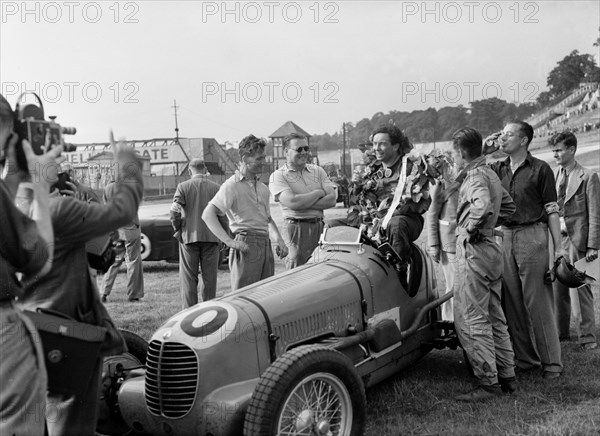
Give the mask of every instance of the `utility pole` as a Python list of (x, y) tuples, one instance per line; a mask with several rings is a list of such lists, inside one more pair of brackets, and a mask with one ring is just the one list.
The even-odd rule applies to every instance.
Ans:
[[(174, 105), (171, 107), (174, 109), (175, 125), (175, 131), (176, 135), (175, 139), (175, 143), (179, 146), (188, 162), (189, 164), (189, 157), (183, 148), (183, 147), (180, 142), (179, 137), (179, 131), (178, 124), (177, 111), (178, 107), (176, 103), (176, 100), (174, 98)], [(179, 165), (177, 162), (176, 167), (176, 175), (181, 175), (179, 172)], [(185, 166), (184, 169), (185, 171)]]
[(346, 124), (344, 121), (343, 126), (343, 130), (342, 159), (342, 165), (341, 172), (344, 176), (345, 175), (346, 161)]
[(176, 138), (175, 138), (177, 143), (179, 144), (179, 132), (178, 123), (177, 112), (178, 106), (176, 105), (176, 101), (174, 98), (174, 106), (171, 107), (174, 109), (175, 125)]

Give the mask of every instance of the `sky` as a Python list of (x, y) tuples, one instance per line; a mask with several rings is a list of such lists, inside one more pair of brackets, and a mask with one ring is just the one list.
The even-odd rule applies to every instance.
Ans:
[(111, 127), (118, 138), (139, 139), (175, 137), (174, 100), (177, 104), (180, 137), (210, 137), (235, 143), (249, 133), (266, 137), (290, 119), (312, 134), (339, 132), (343, 122), (355, 122), (379, 112), (402, 111), (453, 106), (492, 97), (520, 103), (532, 101), (545, 89), (548, 72), (574, 49), (598, 56), (598, 47), (593, 46), (600, 33), (600, 1), (466, 1), (462, 2), (384, 1), (266, 1), (262, 2), (160, 1), (73, 1), (43, 2), (1, 1), (0, 42), (0, 81), (2, 94), (14, 105), (21, 91), (37, 91), (43, 101), (46, 115), (56, 115), (60, 124), (78, 128), (70, 143), (106, 142)]

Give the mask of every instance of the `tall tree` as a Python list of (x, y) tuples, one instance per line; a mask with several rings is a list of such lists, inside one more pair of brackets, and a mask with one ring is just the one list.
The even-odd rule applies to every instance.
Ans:
[(483, 100), (475, 101), (471, 103), (471, 113), (469, 117), (469, 124), (478, 130), (484, 135), (500, 130), (506, 120), (513, 117), (513, 110), (506, 101), (505, 101), (495, 97)]
[(573, 50), (570, 54), (557, 63), (557, 65), (549, 74), (547, 80), (547, 84), (553, 97), (559, 96), (567, 93), (578, 87), (580, 82), (587, 78), (588, 79), (594, 77), (597, 73), (598, 68), (592, 55), (586, 54), (579, 54), (578, 50)]

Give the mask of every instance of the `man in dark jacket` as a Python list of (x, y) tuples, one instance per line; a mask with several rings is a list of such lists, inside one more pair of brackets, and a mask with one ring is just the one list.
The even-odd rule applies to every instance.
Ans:
[[(219, 239), (208, 229), (201, 216), (208, 203), (219, 190), (219, 185), (207, 178), (204, 162), (200, 159), (193, 159), (189, 165), (191, 179), (181, 183), (177, 187), (170, 213), (171, 222), (179, 243), (179, 269), (180, 287), (183, 309), (198, 304), (199, 265), (202, 278), (202, 301), (207, 301), (216, 297), (216, 292), (219, 255)], [(227, 228), (226, 219), (222, 217), (222, 227)]]
[(53, 148), (45, 155), (35, 156), (28, 142), (23, 140), (23, 147), (27, 159), (33, 194), (33, 211), (31, 220), (18, 210), (14, 203), (15, 195), (22, 176), (15, 166), (15, 153), (18, 137), (13, 131), (13, 112), (5, 98), (0, 94), (0, 172), (4, 175), (0, 182), (0, 221), (2, 228), (0, 236), (0, 375), (2, 379), (0, 393), (0, 434), (40, 436), (44, 435), (45, 422), (43, 418), (47, 381), (43, 350), (32, 322), (15, 305), (15, 297), (21, 298), (23, 291), (15, 273), (43, 276), (48, 273), (52, 264), (54, 236), (48, 206), (49, 185), (55, 181), (62, 146)]
[(23, 308), (35, 311), (39, 307), (60, 312), (81, 322), (105, 327), (109, 330), (84, 395), (78, 396), (48, 391), (47, 400), (49, 407), (58, 412), (47, 421), (48, 435), (93, 435), (96, 427), (100, 380), (103, 356), (122, 353), (126, 349), (124, 342), (101, 303), (95, 282), (91, 280), (86, 253), (86, 241), (110, 232), (130, 222), (136, 213), (143, 194), (143, 182), (140, 162), (133, 151), (122, 148), (115, 152), (119, 168), (119, 178), (115, 185), (115, 193), (106, 204), (88, 203), (69, 197), (56, 196), (51, 199), (50, 210), (56, 238), (54, 261), (50, 272), (44, 277), (30, 276), (24, 277), (25, 296), (21, 301)]

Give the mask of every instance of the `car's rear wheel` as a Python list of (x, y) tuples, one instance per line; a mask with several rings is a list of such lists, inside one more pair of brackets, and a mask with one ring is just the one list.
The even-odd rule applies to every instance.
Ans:
[(146, 234), (142, 233), (141, 234), (141, 256), (142, 260), (146, 260), (150, 255), (152, 247), (151, 241), (150, 240)]
[(99, 405), (98, 418), (96, 430), (96, 435), (102, 435), (121, 436), (130, 434), (131, 430), (124, 421), (120, 413), (118, 405), (118, 391), (124, 380), (128, 378), (132, 370), (145, 366), (148, 344), (143, 338), (132, 332), (125, 330), (120, 330), (126, 342), (128, 348), (127, 352), (120, 355), (106, 357), (103, 362), (102, 378)]
[(279, 358), (265, 371), (253, 393), (245, 418), (244, 431), (245, 436), (296, 435), (329, 435), (333, 436), (362, 435), (365, 422), (365, 408), (366, 402), (363, 384), (352, 363), (341, 352), (317, 345), (307, 345), (290, 350)]

